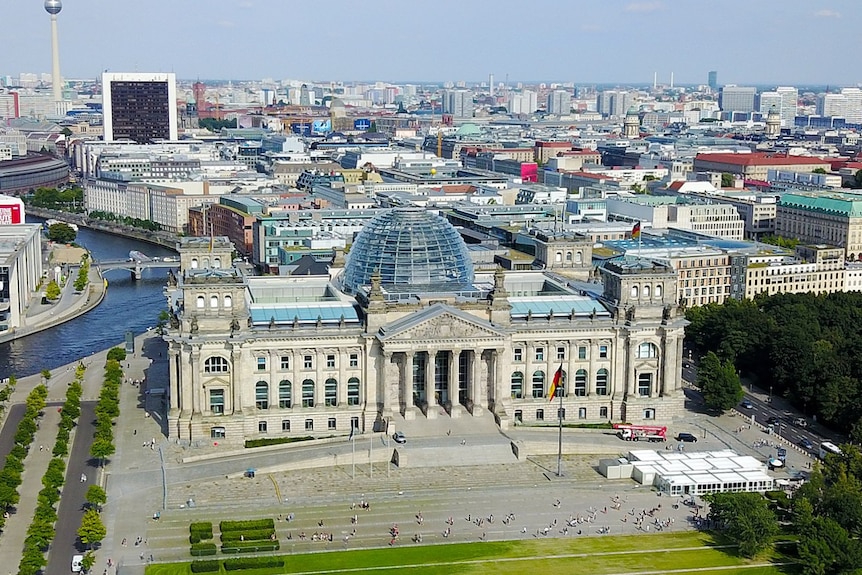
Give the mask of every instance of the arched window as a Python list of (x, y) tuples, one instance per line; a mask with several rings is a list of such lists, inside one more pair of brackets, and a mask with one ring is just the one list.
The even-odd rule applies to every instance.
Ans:
[(555, 252), (555, 262), (559, 263), (562, 262), (562, 252)]
[(648, 285), (644, 285), (642, 289), (643, 297), (645, 298), (649, 298), (651, 294), (651, 287)]
[(215, 257), (213, 261), (213, 267), (214, 269), (218, 269), (221, 268), (221, 261), (219, 257)]
[(353, 406), (359, 405), (360, 401), (360, 381), (357, 377), (353, 377), (348, 380), (347, 389), (347, 401), (348, 405)]
[(192, 258), (191, 263), (191, 267), (192, 269), (196, 269), (199, 267), (199, 263), (197, 258)]
[(583, 369), (578, 369), (575, 376), (575, 381), (574, 394), (577, 396), (586, 396), (587, 392), (587, 372)]
[(204, 373), (228, 373), (230, 370), (230, 366), (228, 360), (220, 356), (208, 357), (204, 362)]
[(520, 372), (514, 372), (511, 377), (511, 395), (512, 399), (523, 399), (523, 374)]
[(337, 382), (334, 378), (330, 378), (325, 381), (325, 405), (330, 407), (337, 406)]
[(258, 381), (255, 386), (255, 401), (257, 409), (261, 409), (264, 410), (269, 408), (269, 391), (267, 382), (263, 381)]
[(654, 358), (658, 357), (658, 350), (657, 346), (653, 344), (648, 342), (644, 342), (638, 346), (636, 354), (637, 358), (642, 359), (650, 358)]
[(201, 295), (196, 297), (196, 305), (197, 309), (203, 309), (205, 306), (205, 300), (204, 296)]
[(231, 308), (232, 306), (232, 299), (231, 295), (225, 295), (223, 299), (223, 307), (227, 309)]
[(544, 383), (545, 381), (545, 375), (543, 371), (535, 371), (532, 377), (532, 398), (543, 398), (545, 395)]
[(314, 406), (315, 385), (313, 380), (307, 379), (302, 382), (302, 407), (307, 408), (315, 407)]
[(638, 297), (639, 293), (639, 288), (637, 285), (633, 285), (631, 289), (631, 297), (636, 298)]
[(210, 298), (210, 308), (214, 308), (212, 309), (218, 308), (219, 300), (218, 296), (213, 294)]
[(663, 289), (661, 284), (659, 284), (655, 286), (655, 297), (658, 298), (662, 297), (662, 295)]
[(583, 253), (579, 251), (575, 253), (575, 263), (578, 264), (582, 264), (583, 262)]
[(279, 408), (292, 408), (292, 383), (288, 380), (283, 380), (279, 382), (278, 392), (279, 396)]
[(608, 391), (609, 373), (607, 369), (602, 368), (597, 371), (596, 376), (596, 395), (608, 395)]
[(204, 269), (208, 269), (210, 266), (209, 258), (208, 257), (204, 257), (202, 261), (202, 266)]
[(572, 262), (573, 258), (573, 255), (571, 251), (567, 251), (569, 252), (566, 252), (566, 261), (568, 262)]

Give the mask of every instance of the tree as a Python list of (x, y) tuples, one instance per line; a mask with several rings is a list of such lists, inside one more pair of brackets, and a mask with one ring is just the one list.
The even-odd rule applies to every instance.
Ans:
[(742, 555), (748, 557), (753, 557), (766, 548), (770, 543), (771, 539), (778, 531), (778, 525), (775, 515), (768, 505), (766, 500), (758, 493), (745, 492), (743, 493), (717, 493), (704, 497), (710, 502), (710, 516), (719, 531), (737, 544)]
[(77, 533), (82, 543), (93, 549), (95, 545), (101, 542), (106, 534), (106, 529), (101, 519), (99, 512), (94, 509), (88, 509), (84, 514), (81, 521), (81, 525), (78, 530)]
[(853, 180), (850, 184), (851, 188), (858, 189), (862, 189), (862, 169), (855, 171)]
[(84, 555), (81, 563), (83, 570), (89, 572), (95, 564), (96, 559), (95, 554), (91, 551), (87, 551)]
[(704, 397), (705, 406), (708, 410), (721, 413), (733, 407), (742, 400), (744, 394), (739, 377), (733, 364), (729, 360), (721, 361), (715, 353), (709, 352), (702, 358), (698, 368), (698, 385)]
[(112, 441), (106, 438), (97, 438), (92, 443), (90, 451), (90, 455), (100, 460), (100, 465), (103, 465), (105, 459), (115, 453), (115, 447)]
[(45, 292), (45, 297), (50, 300), (57, 300), (61, 295), (61, 290), (59, 286), (56, 281), (52, 279), (47, 285)]
[(61, 222), (50, 225), (48, 231), (48, 239), (55, 242), (64, 243), (71, 243), (75, 239), (77, 232), (72, 227), (64, 223)]
[(89, 505), (98, 510), (100, 510), (101, 506), (105, 504), (107, 499), (105, 490), (96, 484), (91, 484), (88, 489), (86, 495), (86, 500)]
[(858, 541), (850, 539), (847, 532), (836, 522), (828, 517), (818, 517), (813, 520), (808, 530), (801, 533), (797, 545), (797, 551), (803, 566), (801, 571), (807, 575), (828, 575), (834, 573), (849, 573), (851, 569), (858, 567), (860, 558)]
[(827, 172), (824, 168), (820, 167), (813, 170), (812, 173), (817, 174), (827, 174)]
[(106, 357), (107, 360), (113, 360), (118, 362), (122, 361), (126, 359), (127, 354), (124, 348), (120, 347), (114, 347), (109, 350)]
[(733, 187), (735, 180), (734, 175), (730, 173), (721, 173), (721, 187), (726, 188)]
[(49, 381), (51, 379), (52, 375), (50, 370), (46, 368), (47, 369), (42, 369), (40, 373), (45, 382)]

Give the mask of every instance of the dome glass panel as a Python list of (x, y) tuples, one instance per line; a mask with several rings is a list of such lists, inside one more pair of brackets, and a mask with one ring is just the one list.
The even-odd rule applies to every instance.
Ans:
[(372, 276), (379, 272), (382, 286), (390, 292), (445, 292), (460, 291), (471, 287), (474, 277), (473, 266), (465, 243), (453, 226), (444, 218), (420, 208), (397, 208), (377, 216), (368, 223), (358, 235), (350, 250), (342, 281), (346, 293), (356, 293), (361, 286), (370, 285)]

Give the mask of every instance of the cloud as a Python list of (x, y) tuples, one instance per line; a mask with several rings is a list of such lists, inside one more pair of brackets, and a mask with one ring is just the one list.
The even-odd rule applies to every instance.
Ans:
[(841, 14), (836, 11), (828, 9), (824, 9), (816, 12), (813, 14), (817, 17), (826, 18), (840, 18)]
[(665, 9), (664, 3), (660, 1), (644, 1), (640, 2), (631, 2), (625, 6), (625, 12), (642, 13), (646, 13), (653, 12)]

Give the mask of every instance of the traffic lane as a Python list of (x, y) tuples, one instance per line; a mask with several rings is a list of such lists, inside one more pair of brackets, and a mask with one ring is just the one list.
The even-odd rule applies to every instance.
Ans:
[[(77, 547), (78, 539), (77, 533), (83, 514), (83, 507), (86, 500), (86, 492), (89, 486), (97, 481), (98, 469), (91, 465), (89, 452), (93, 439), (96, 402), (89, 401), (81, 403), (81, 412), (71, 448), (66, 476), (59, 505), (55, 536), (48, 555), (48, 562), (44, 575), (68, 575), (72, 556), (83, 551)], [(82, 473), (87, 476), (87, 482), (81, 482)]]
[(9, 412), (0, 434), (0, 458), (5, 461), (5, 459), (11, 451), (15, 444), (15, 437), (18, 426), (26, 411), (26, 404), (14, 404), (9, 408)]

